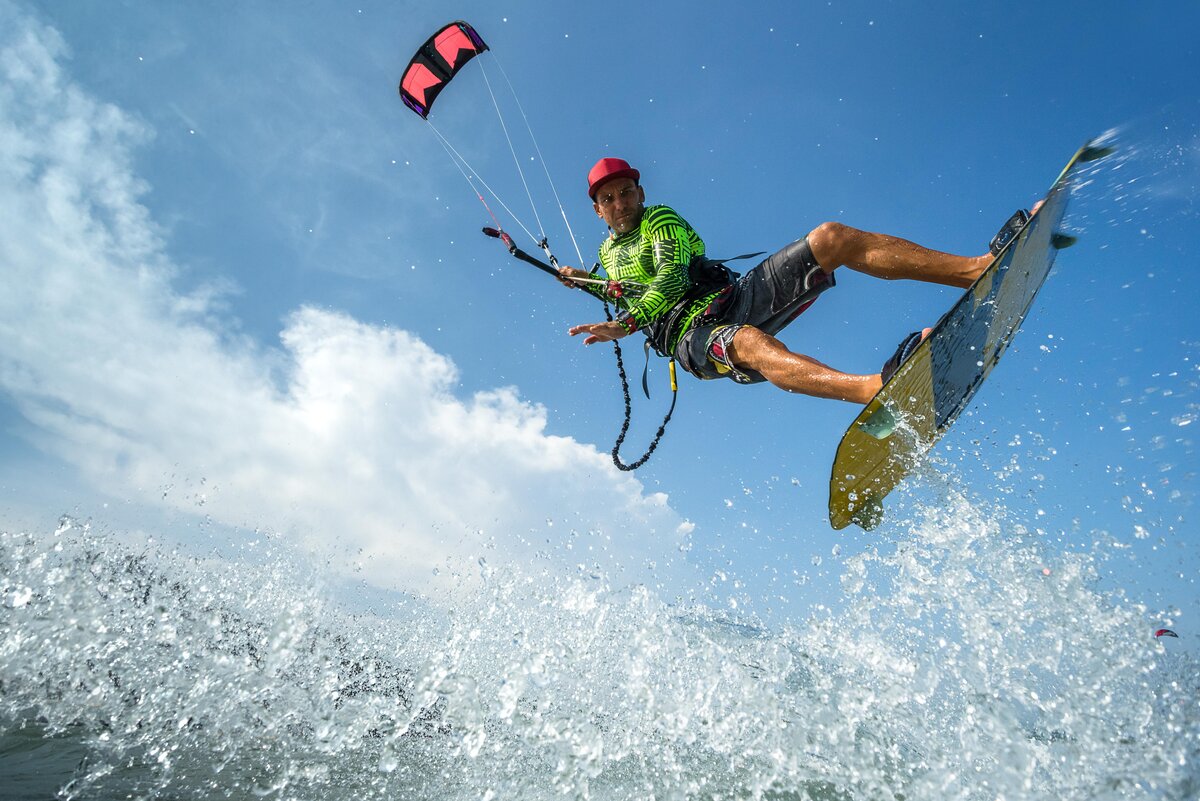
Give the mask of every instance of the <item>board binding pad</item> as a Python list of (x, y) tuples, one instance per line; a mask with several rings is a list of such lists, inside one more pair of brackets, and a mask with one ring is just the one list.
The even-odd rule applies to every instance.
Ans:
[(1059, 230), (1068, 203), (1071, 181), (1077, 166), (1107, 156), (1113, 149), (1093, 140), (1079, 149), (1059, 174), (1041, 207), (1024, 228), (1003, 249), (850, 425), (837, 449), (831, 473), (829, 503), (830, 523), (837, 530), (853, 523), (868, 531), (883, 521), (883, 500), (924, 458), (931, 447), (949, 429), (1006, 350), (1052, 266), (1057, 251), (1074, 244), (1075, 238)]

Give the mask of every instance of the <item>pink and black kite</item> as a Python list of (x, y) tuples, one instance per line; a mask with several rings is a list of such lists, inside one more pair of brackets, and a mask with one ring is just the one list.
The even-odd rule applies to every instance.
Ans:
[(475, 56), (490, 49), (470, 24), (460, 20), (446, 25), (433, 35), (418, 49), (403, 74), (399, 88), (400, 95), (405, 104), (423, 118), (427, 117), (436, 98), (454, 76)]

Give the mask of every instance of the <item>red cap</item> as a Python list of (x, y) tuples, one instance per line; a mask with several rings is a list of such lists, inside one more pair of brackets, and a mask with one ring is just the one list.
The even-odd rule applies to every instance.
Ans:
[(613, 179), (627, 177), (631, 178), (637, 183), (640, 179), (640, 174), (638, 170), (630, 166), (628, 162), (622, 159), (607, 157), (599, 160), (590, 171), (588, 175), (589, 190), (587, 194), (594, 199), (597, 191), (601, 184)]

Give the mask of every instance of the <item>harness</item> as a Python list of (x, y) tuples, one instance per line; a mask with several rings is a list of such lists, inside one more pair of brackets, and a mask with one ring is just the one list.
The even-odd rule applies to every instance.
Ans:
[[(761, 256), (765, 252), (757, 252), (720, 260), (711, 260), (703, 256), (696, 256), (689, 265), (688, 271), (692, 286), (661, 320), (645, 330), (646, 340), (643, 346), (645, 357), (641, 386), (646, 397), (650, 397), (648, 379), (649, 355), (652, 348), (661, 356), (669, 359), (669, 372), (672, 397), (670, 408), (644, 455), (634, 462), (626, 464), (618, 456), (631, 420), (631, 400), (619, 342), (613, 342), (624, 397), (625, 419), (612, 451), (613, 463), (623, 471), (635, 470), (647, 461), (658, 445), (672, 416), (677, 398), (676, 364), (671, 346), (673, 332), (692, 303), (715, 292), (720, 292), (706, 310), (695, 318), (695, 324), (703, 325), (714, 319), (731, 295), (739, 274), (729, 269), (724, 262)], [(614, 320), (606, 301), (605, 310), (609, 321)]]
[(727, 267), (726, 262), (755, 257), (764, 253), (756, 252), (726, 259), (714, 260), (701, 255), (694, 258), (689, 265), (688, 273), (691, 286), (663, 317), (646, 331), (647, 339), (647, 357), (651, 347), (662, 357), (673, 358), (672, 345), (675, 332), (685, 313), (695, 302), (715, 292), (723, 292), (695, 321), (702, 325), (716, 316), (716, 312), (727, 298), (740, 275)]

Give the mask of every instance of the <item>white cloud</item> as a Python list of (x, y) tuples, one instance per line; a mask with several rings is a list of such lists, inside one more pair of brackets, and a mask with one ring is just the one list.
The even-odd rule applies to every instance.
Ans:
[[(171, 504), (230, 525), (284, 529), (306, 539), (363, 549), (368, 577), (382, 584), (420, 590), (441, 560), (483, 552), (519, 559), (574, 539), (573, 562), (608, 561), (598, 550), (612, 536), (608, 557), (638, 562), (671, 554), (686, 527), (660, 494), (645, 495), (639, 482), (617, 472), (594, 447), (545, 433), (546, 410), (521, 399), (514, 388), (498, 388), (463, 400), (455, 396), (456, 366), (410, 332), (367, 325), (339, 313), (304, 307), (292, 314), (282, 334), (282, 348), (268, 348), (236, 335), (217, 305), (221, 294), (213, 286), (182, 295), (162, 236), (141, 200), (147, 188), (131, 169), (131, 153), (153, 133), (115, 107), (87, 96), (61, 69), (65, 49), (58, 35), (0, 3), (0, 388), (33, 425), (38, 446), (81, 469), (101, 489), (117, 498)], [(160, 491), (177, 474), (197, 482), (192, 495)]]

